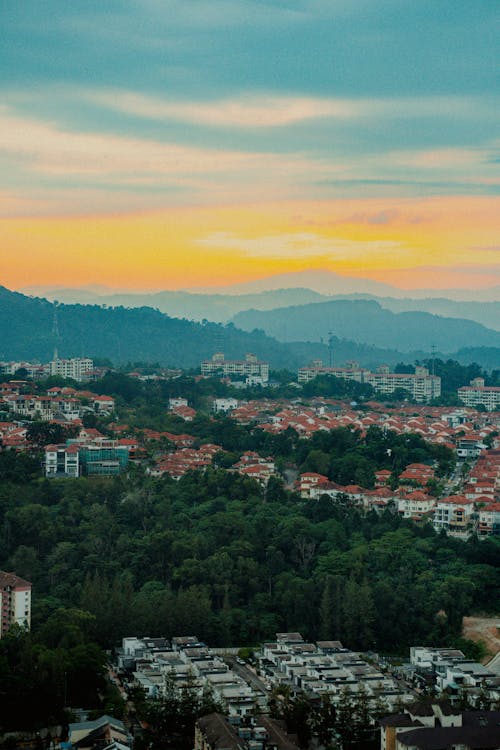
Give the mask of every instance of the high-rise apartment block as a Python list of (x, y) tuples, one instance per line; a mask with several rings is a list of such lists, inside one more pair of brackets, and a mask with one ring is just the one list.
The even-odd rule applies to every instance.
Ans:
[(0, 571), (0, 637), (3, 637), (8, 631), (12, 625), (16, 624), (20, 626), (29, 628), (31, 623), (31, 583), (19, 577), (11, 572)]

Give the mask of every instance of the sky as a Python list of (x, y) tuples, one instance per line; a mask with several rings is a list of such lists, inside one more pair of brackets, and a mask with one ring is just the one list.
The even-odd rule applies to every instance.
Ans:
[(326, 268), (341, 274), (389, 282), (402, 288), (482, 288), (500, 284), (498, 50), (500, 5), (490, 0), (196, 0), (4, 0), (0, 5), (0, 283), (10, 288), (102, 284), (112, 288), (154, 290), (229, 285), (289, 271)]

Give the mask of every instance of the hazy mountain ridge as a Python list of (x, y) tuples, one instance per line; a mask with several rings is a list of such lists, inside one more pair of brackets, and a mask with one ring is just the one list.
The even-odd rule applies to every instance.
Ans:
[[(208, 322), (202, 324), (178, 318), (172, 318), (149, 307), (127, 309), (123, 307), (107, 308), (95, 305), (55, 305), (43, 299), (28, 297), (0, 286), (0, 359), (37, 359), (45, 362), (51, 359), (56, 344), (61, 357), (83, 356), (106, 357), (117, 363), (145, 361), (186, 368), (198, 367), (202, 359), (209, 357), (217, 350), (223, 350), (228, 358), (240, 358), (247, 352), (253, 352), (276, 368), (296, 369), (316, 357), (328, 358), (328, 349), (325, 344), (304, 342), (282, 343), (259, 332), (244, 332), (230, 324), (225, 326)], [(346, 341), (338, 343), (337, 354), (345, 359), (356, 358), (367, 366), (385, 361), (394, 364), (401, 359), (401, 353)], [(56, 306), (59, 337), (54, 336), (53, 325)]]
[(500, 347), (500, 332), (489, 329), (473, 321), (462, 319), (442, 317), (425, 312), (404, 312), (394, 313), (381, 307), (375, 300), (333, 300), (326, 302), (286, 307), (267, 312), (252, 310), (236, 314), (233, 319), (235, 325), (247, 331), (259, 329), (281, 341), (304, 340), (327, 340), (330, 331), (339, 338), (347, 338), (359, 343), (369, 342), (374, 346), (380, 346), (382, 341), (387, 348), (408, 352), (415, 350), (430, 351), (432, 345), (445, 352), (452, 352), (468, 346)]
[[(61, 357), (85, 355), (108, 358), (117, 363), (140, 361), (153, 362), (186, 368), (198, 367), (202, 359), (209, 357), (217, 350), (223, 350), (228, 358), (240, 358), (249, 350), (268, 362), (276, 369), (286, 368), (293, 371), (315, 358), (321, 358), (327, 363), (330, 355), (327, 343), (302, 341), (283, 343), (260, 332), (245, 332), (230, 324), (225, 326), (207, 322), (203, 324), (168, 316), (148, 307), (126, 309), (122, 307), (110, 308), (94, 305), (57, 305), (57, 316), (59, 338), (54, 337), (53, 327), (55, 306), (46, 300), (28, 297), (0, 286), (0, 359), (9, 359), (50, 361), (56, 344)], [(367, 368), (383, 363), (394, 365), (401, 361), (411, 362), (426, 358), (430, 352), (426, 349), (403, 353), (397, 350), (352, 341), (341, 337), (332, 340), (335, 365), (354, 358)], [(484, 366), (492, 368), (500, 365), (500, 349), (474, 349), (459, 351), (453, 357), (465, 364), (475, 361), (482, 362), (484, 352)]]
[(300, 287), (270, 290), (251, 294), (213, 294), (182, 291), (166, 291), (150, 293), (140, 293), (121, 292), (112, 294), (101, 288), (98, 292), (91, 288), (73, 289), (40, 289), (39, 296), (69, 304), (82, 304), (133, 307), (153, 307), (170, 316), (200, 321), (205, 320), (224, 323), (229, 321), (239, 312), (250, 310), (270, 310), (291, 305), (304, 304), (334, 300), (373, 299), (382, 307), (396, 313), (405, 311), (426, 312), (440, 316), (472, 320), (485, 326), (500, 331), (500, 301), (459, 301), (441, 297), (429, 297), (418, 299), (407, 297), (383, 297), (368, 293), (358, 292), (330, 295), (326, 295), (310, 289)]

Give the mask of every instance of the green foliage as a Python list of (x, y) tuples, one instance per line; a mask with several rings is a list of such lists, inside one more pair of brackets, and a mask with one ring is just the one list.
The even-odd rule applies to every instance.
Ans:
[(178, 750), (188, 750), (192, 748), (193, 738), (193, 728), (196, 720), (202, 716), (215, 712), (223, 712), (223, 707), (217, 703), (210, 688), (205, 686), (201, 694), (198, 692), (192, 675), (188, 675), (186, 682), (182, 687), (178, 687), (175, 682), (175, 673), (166, 676), (165, 696), (145, 703), (141, 714), (148, 723), (144, 738), (151, 750), (160, 750), (166, 747)]

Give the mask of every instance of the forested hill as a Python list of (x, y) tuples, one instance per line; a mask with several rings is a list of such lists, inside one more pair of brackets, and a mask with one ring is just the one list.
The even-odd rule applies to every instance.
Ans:
[(466, 346), (487, 347), (500, 347), (500, 333), (470, 320), (443, 317), (424, 312), (407, 312), (393, 313), (372, 300), (334, 300), (327, 302), (286, 307), (268, 311), (251, 310), (239, 313), (233, 319), (234, 324), (245, 330), (260, 329), (282, 341), (309, 340), (319, 340), (321, 336), (326, 340), (330, 331), (339, 338), (345, 337), (359, 343), (369, 342), (376, 346), (398, 349), (403, 352), (415, 350), (429, 350), (433, 344), (442, 352), (450, 353)]
[[(240, 358), (247, 352), (252, 352), (275, 368), (296, 369), (314, 357), (329, 357), (326, 345), (302, 343), (285, 344), (267, 336), (261, 331), (245, 332), (230, 325), (223, 325), (207, 322), (203, 324), (168, 316), (154, 309), (146, 307), (129, 309), (122, 307), (108, 308), (96, 305), (57, 305), (57, 317), (58, 337), (54, 333), (54, 304), (39, 298), (31, 298), (0, 286), (0, 359), (37, 359), (45, 361), (51, 360), (56, 343), (60, 356), (66, 357), (87, 355), (108, 358), (117, 363), (144, 361), (188, 368), (199, 366), (201, 360), (220, 350), (224, 351), (227, 358)], [(402, 358), (400, 353), (344, 341), (336, 347), (337, 354), (345, 359), (353, 358), (368, 366), (378, 362), (396, 363)]]

